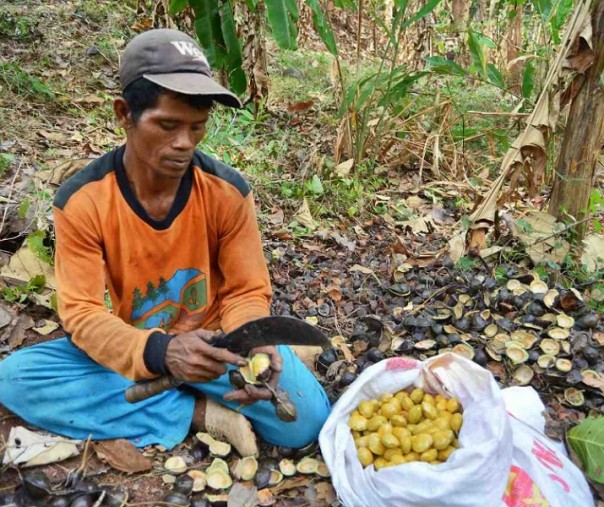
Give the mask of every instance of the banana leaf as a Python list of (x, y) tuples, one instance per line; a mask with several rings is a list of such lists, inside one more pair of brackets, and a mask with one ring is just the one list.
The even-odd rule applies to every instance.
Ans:
[(578, 425), (574, 427), (568, 432), (567, 437), (568, 443), (582, 463), (583, 469), (589, 478), (598, 483), (604, 484), (604, 417), (588, 417)]
[(237, 35), (236, 27), (233, 15), (233, 8), (230, 2), (226, 1), (220, 6), (220, 13), (222, 34), (226, 47), (226, 68), (231, 89), (237, 94), (241, 94), (245, 93), (247, 86), (247, 81), (245, 73), (242, 68), (242, 56), (240, 40)]
[(297, 35), (297, 29), (295, 23), (295, 19), (297, 16), (297, 7), (295, 11), (292, 10), (291, 1), (285, 0), (267, 0), (266, 3), (268, 17), (272, 32), (277, 44), (281, 49), (292, 50), (297, 50), (297, 45), (296, 41)]
[(170, 0), (169, 8), (169, 12), (168, 10), (170, 16), (174, 16), (181, 12), (183, 10), (188, 6), (188, 0)]
[(222, 69), (227, 68), (227, 62), (226, 45), (222, 35), (222, 31), (218, 0), (189, 0), (189, 4), (193, 9), (195, 16), (194, 28), (198, 38), (212, 67)]

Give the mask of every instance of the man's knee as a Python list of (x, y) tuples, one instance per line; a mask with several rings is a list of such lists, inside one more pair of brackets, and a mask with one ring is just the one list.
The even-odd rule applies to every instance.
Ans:
[(295, 422), (281, 424), (279, 433), (275, 437), (275, 444), (287, 447), (298, 448), (303, 447), (316, 440), (330, 412), (330, 407), (326, 397), (318, 396), (313, 399), (296, 400), (295, 402), (297, 413), (297, 418)]

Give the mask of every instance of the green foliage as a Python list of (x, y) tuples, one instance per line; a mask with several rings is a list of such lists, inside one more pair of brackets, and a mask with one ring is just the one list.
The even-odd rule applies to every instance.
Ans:
[(28, 298), (31, 293), (39, 293), (45, 286), (46, 280), (44, 275), (36, 275), (29, 280), (26, 284), (11, 287), (7, 286), (2, 288), (2, 296), (7, 302), (14, 303), (24, 303)]
[(0, 40), (5, 37), (14, 39), (18, 41), (23, 42), (30, 40), (35, 37), (37, 27), (39, 22), (37, 18), (5, 12), (0, 12)]
[(466, 272), (475, 270), (478, 266), (478, 262), (476, 259), (464, 256), (457, 261), (456, 266), (460, 271)]
[(0, 153), (0, 178), (2, 178), (14, 159), (14, 156), (10, 154)]
[(47, 84), (23, 70), (17, 63), (6, 63), (0, 62), (0, 93), (2, 81), (14, 93), (34, 101), (41, 99), (47, 101), (54, 101), (56, 97), (54, 93)]
[(277, 44), (281, 49), (294, 50), (297, 48), (296, 37), (297, 39), (297, 31), (296, 24), (299, 14), (295, 0), (266, 0), (267, 13), (273, 35)]
[(45, 231), (37, 230), (28, 235), (26, 239), (27, 245), (40, 260), (51, 265), (53, 264), (53, 252), (50, 246), (47, 245), (48, 242)]
[(568, 432), (567, 439), (568, 443), (578, 457), (582, 464), (583, 469), (589, 478), (600, 484), (604, 483), (604, 417), (592, 417), (587, 418)]

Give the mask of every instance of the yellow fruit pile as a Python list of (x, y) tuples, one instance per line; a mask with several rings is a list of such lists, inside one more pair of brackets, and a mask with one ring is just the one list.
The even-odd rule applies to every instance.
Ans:
[(401, 391), (395, 394), (384, 394), (378, 399), (362, 401), (351, 414), (348, 423), (356, 446), (359, 459), (364, 468), (372, 464), (377, 469), (418, 461), (434, 464), (445, 462), (454, 450), (460, 446), (457, 438), (463, 422), (460, 402), (456, 399), (425, 393), (422, 389), (416, 388), (409, 392)]

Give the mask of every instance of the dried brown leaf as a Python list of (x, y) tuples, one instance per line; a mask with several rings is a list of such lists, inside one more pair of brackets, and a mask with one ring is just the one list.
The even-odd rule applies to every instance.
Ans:
[(93, 442), (94, 449), (98, 457), (115, 469), (128, 473), (136, 473), (151, 470), (153, 467), (153, 462), (142, 455), (132, 443), (125, 439), (118, 439), (114, 440), (108, 440)]

